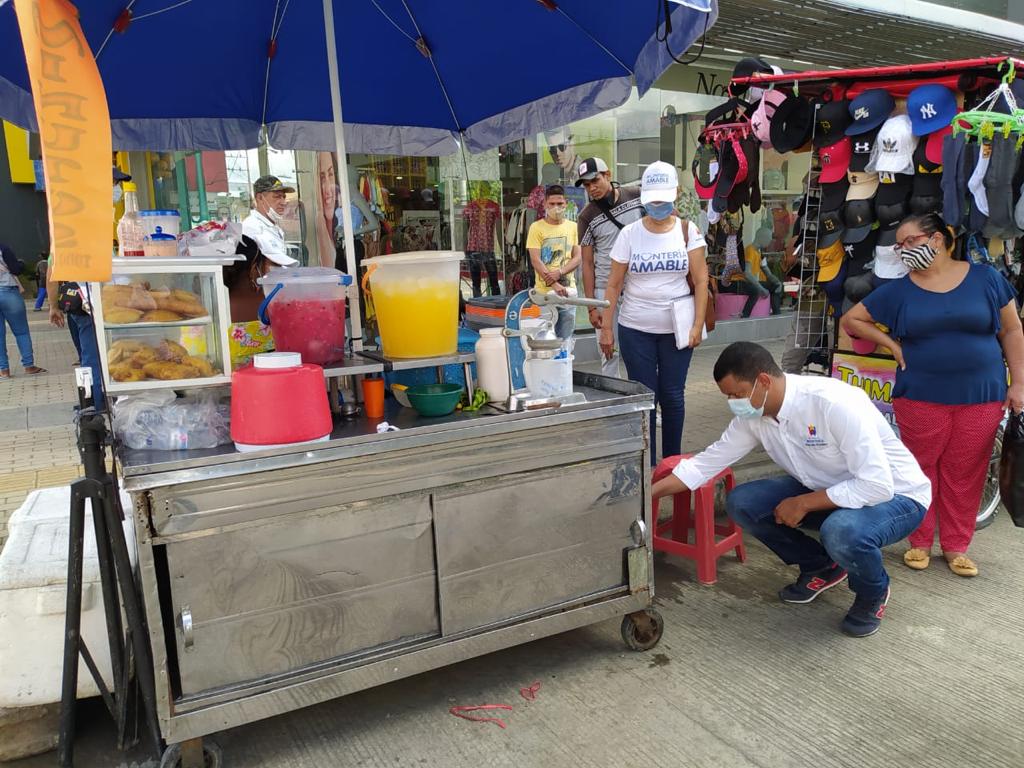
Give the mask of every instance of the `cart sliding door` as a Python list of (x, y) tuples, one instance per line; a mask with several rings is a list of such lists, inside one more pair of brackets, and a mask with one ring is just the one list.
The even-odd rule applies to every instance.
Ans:
[(420, 493), (315, 509), (304, 513), (262, 520), (168, 543), (166, 553), (174, 615), (181, 694), (186, 696), (217, 687), (256, 680), (379, 646), (439, 634), (430, 496)]
[(637, 453), (479, 481), (435, 492), (434, 511), (442, 634), (451, 635), (600, 592), (629, 585), (624, 566), (624, 551), (632, 545), (630, 530), (635, 520), (643, 518), (643, 484), (639, 468), (645, 465), (645, 454)]

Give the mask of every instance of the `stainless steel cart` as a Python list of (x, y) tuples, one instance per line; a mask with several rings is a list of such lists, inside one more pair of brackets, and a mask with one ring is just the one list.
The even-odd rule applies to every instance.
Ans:
[(128, 451), (118, 456), (126, 489), (133, 495), (141, 584), (153, 653), (160, 727), (166, 741), (199, 756), (206, 735), (525, 642), (621, 615), (624, 638), (633, 649), (653, 648), (662, 634), (661, 617), (652, 609), (648, 412), (654, 396), (634, 383), (577, 373), (574, 384), (588, 402), (538, 411), (507, 413), (492, 409), (428, 420), (396, 407), (386, 418), (402, 430), (379, 435), (369, 420), (339, 421), (328, 443), (241, 455), (232, 448), (177, 453)]

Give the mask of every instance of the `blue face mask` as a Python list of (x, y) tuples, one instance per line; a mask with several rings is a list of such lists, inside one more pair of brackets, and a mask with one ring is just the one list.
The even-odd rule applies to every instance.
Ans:
[(744, 398), (728, 399), (728, 405), (734, 416), (744, 419), (753, 419), (763, 417), (768, 394), (766, 389), (763, 402), (760, 407), (753, 406), (751, 400), (757, 385), (756, 381), (750, 397)]
[(672, 202), (653, 202), (643, 205), (646, 211), (653, 219), (661, 221), (666, 219), (671, 216), (674, 210), (674, 206)]

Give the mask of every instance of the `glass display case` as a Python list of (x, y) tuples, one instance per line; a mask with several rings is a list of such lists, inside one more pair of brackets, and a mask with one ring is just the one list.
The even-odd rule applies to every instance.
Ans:
[(229, 305), (227, 290), (222, 280), (222, 268), (238, 257), (150, 258), (114, 258), (112, 282), (90, 286), (106, 392), (113, 394), (156, 389), (180, 389), (229, 384), (231, 368), (228, 345)]

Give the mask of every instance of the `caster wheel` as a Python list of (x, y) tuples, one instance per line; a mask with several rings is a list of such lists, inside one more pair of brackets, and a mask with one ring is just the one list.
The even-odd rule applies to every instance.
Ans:
[[(223, 759), (221, 749), (215, 743), (208, 741), (204, 741), (203, 746), (204, 768), (223, 768)], [(181, 768), (181, 748), (180, 744), (172, 744), (167, 747), (162, 756), (160, 763), (159, 768)]]
[(652, 609), (642, 611), (624, 616), (621, 627), (622, 638), (627, 647), (635, 651), (646, 651), (656, 646), (662, 637), (664, 626), (663, 618), (657, 610)]

